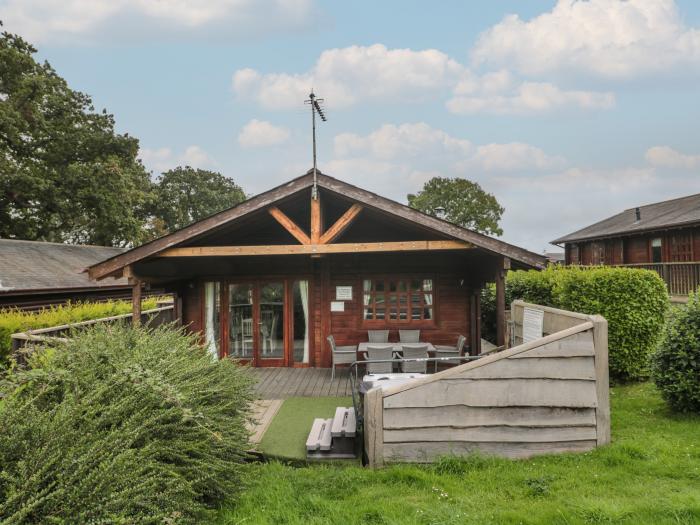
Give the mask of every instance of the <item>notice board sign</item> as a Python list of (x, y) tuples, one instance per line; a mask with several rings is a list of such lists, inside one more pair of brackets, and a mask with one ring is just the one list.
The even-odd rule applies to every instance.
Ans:
[(344, 312), (344, 302), (342, 301), (332, 301), (331, 304), (331, 309), (330, 307), (331, 312)]
[(336, 286), (336, 301), (341, 301), (352, 300), (352, 286)]
[(541, 310), (525, 307), (523, 314), (523, 342), (526, 343), (541, 338), (543, 335), (543, 320), (544, 312)]

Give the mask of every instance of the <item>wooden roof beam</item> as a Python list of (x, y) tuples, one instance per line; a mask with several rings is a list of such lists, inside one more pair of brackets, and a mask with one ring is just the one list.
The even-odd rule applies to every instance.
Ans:
[(311, 244), (311, 239), (298, 225), (278, 208), (276, 207), (272, 207), (268, 210), (271, 216), (276, 219), (278, 223), (302, 244), (306, 245)]
[(158, 254), (159, 257), (184, 257), (243, 256), (287, 255), (313, 255), (331, 253), (361, 253), (384, 252), (430, 251), (471, 249), (473, 245), (465, 241), (449, 240), (417, 240), (410, 241), (360, 243), (312, 244), (290, 245), (236, 246), (214, 246), (169, 248)]
[(362, 205), (355, 203), (320, 237), (319, 242), (321, 244), (327, 244), (332, 242), (340, 236), (363, 209)]

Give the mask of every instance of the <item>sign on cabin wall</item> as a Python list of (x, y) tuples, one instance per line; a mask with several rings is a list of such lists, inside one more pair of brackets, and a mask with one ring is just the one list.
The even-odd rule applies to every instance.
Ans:
[(331, 309), (330, 307), (331, 312), (344, 312), (344, 304), (346, 304), (342, 301), (332, 301), (331, 304)]
[(336, 300), (339, 301), (352, 300), (352, 286), (336, 286)]

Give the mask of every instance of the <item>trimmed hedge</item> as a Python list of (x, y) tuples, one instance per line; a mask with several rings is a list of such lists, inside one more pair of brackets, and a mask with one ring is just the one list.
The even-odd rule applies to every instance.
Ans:
[(675, 411), (700, 413), (700, 296), (692, 293), (686, 306), (675, 309), (668, 322), (661, 344), (652, 358), (652, 376), (663, 397)]
[[(111, 300), (97, 303), (81, 302), (49, 307), (36, 311), (24, 311), (12, 308), (8, 309), (0, 309), (0, 368), (6, 360), (11, 350), (11, 335), (22, 331), (44, 328), (112, 316), (131, 312), (131, 301)], [(148, 298), (143, 301), (142, 306), (143, 310), (155, 308), (158, 300), (157, 298)]]
[[(663, 280), (654, 271), (625, 268), (599, 267), (551, 267), (543, 271), (517, 271), (509, 272), (506, 283), (506, 301), (521, 299), (525, 301), (587, 314), (600, 314), (608, 320), (610, 373), (613, 378), (623, 381), (645, 379), (649, 374), (649, 357), (656, 348), (665, 323), (665, 317), (669, 307), (668, 294)], [(487, 328), (483, 333), (495, 332), (495, 291), (491, 290), (482, 295), (482, 312), (493, 317), (487, 317), (482, 324)]]
[(198, 523), (210, 518), (214, 510), (241, 490), (241, 464), (248, 446), (248, 433), (244, 425), (248, 419), (253, 384), (247, 369), (228, 359), (214, 362), (194, 337), (167, 326), (152, 330), (119, 325), (89, 327), (66, 342), (32, 355), (29, 368), (14, 371), (0, 387), (0, 510), (0, 522), (8, 524), (137, 523)]

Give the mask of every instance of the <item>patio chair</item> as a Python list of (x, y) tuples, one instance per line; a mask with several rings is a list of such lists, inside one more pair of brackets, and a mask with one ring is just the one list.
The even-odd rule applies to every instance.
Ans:
[[(429, 357), (427, 345), (423, 345), (419, 346), (403, 346), (402, 349), (403, 359), (424, 359)], [(425, 374), (427, 371), (427, 361), (401, 361), (400, 363), (402, 372), (407, 373), (421, 373)]]
[[(376, 347), (372, 346), (367, 346), (367, 374), (381, 374), (392, 373), (393, 369), (393, 362), (387, 360), (393, 360), (393, 347), (389, 346)], [(373, 360), (381, 360), (386, 362), (378, 362), (372, 363)]]
[(329, 335), (327, 338), (331, 348), (332, 360), (332, 374), (331, 379), (333, 380), (335, 376), (335, 367), (339, 364), (351, 364), (357, 360), (357, 347), (352, 345), (344, 346), (337, 346), (333, 335)]
[(420, 330), (399, 330), (399, 337), (400, 343), (418, 343), (420, 340)]
[(368, 343), (387, 343), (389, 335), (389, 330), (368, 330)]
[[(462, 357), (466, 340), (465, 336), (461, 335), (457, 339), (457, 344), (455, 347), (442, 345), (435, 345), (435, 358), (443, 357)], [(459, 359), (446, 359), (442, 361), (435, 360), (435, 371), (437, 371), (438, 363), (445, 363), (453, 365), (460, 365), (463, 361)]]

